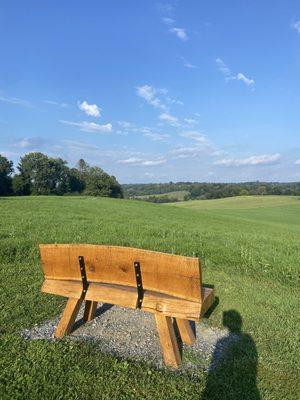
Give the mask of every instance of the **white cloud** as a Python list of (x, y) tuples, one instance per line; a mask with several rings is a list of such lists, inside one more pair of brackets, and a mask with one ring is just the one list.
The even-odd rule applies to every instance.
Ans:
[(147, 132), (143, 134), (144, 137), (149, 138), (154, 141), (166, 142), (166, 140), (171, 136), (168, 134), (163, 134), (152, 132)]
[(161, 158), (156, 160), (147, 160), (139, 158), (131, 157), (127, 159), (119, 160), (118, 162), (122, 164), (133, 165), (146, 166), (148, 167), (161, 165), (166, 163), (167, 160), (165, 158)]
[(247, 77), (242, 73), (238, 73), (237, 75), (232, 75), (231, 71), (221, 58), (217, 58), (215, 61), (220, 72), (225, 76), (225, 80), (228, 82), (234, 80), (242, 81), (243, 82), (248, 86), (253, 86), (255, 82), (254, 80)]
[(167, 17), (163, 17), (162, 20), (166, 25), (171, 25), (175, 23), (175, 20), (171, 18)]
[(159, 119), (173, 126), (178, 126), (178, 118), (168, 113), (163, 113), (159, 115)]
[(300, 165), (300, 159), (299, 159), (295, 161), (296, 166), (297, 165)]
[(15, 97), (8, 97), (1, 95), (0, 96), (0, 101), (3, 102), (11, 104), (13, 104), (25, 107), (31, 108), (32, 106), (32, 105), (29, 101), (25, 100)]
[(300, 20), (297, 21), (291, 24), (292, 29), (296, 30), (300, 35)]
[(188, 130), (190, 131), (186, 131), (179, 133), (179, 136), (190, 139), (192, 139), (195, 143), (196, 141), (196, 145), (191, 147), (185, 147), (185, 151), (183, 153), (181, 152), (177, 152), (177, 154), (191, 154), (191, 156), (195, 156), (201, 154), (208, 154), (211, 156), (219, 156), (226, 153), (221, 149), (220, 149), (213, 143), (207, 138), (207, 136), (198, 131), (194, 130)]
[(187, 68), (192, 69), (196, 69), (199, 67), (195, 65), (190, 62), (183, 57), (181, 55), (180, 59), (181, 58), (183, 65)]
[(236, 79), (241, 81), (245, 83), (248, 86), (254, 85), (255, 81), (252, 79), (247, 78), (243, 73), (238, 73), (236, 77)]
[(186, 41), (188, 38), (188, 36), (185, 29), (184, 28), (180, 28), (174, 27), (169, 30), (170, 32), (175, 34), (177, 37), (183, 41)]
[(230, 70), (221, 58), (218, 58), (215, 60), (218, 68), (221, 73), (225, 76), (229, 76), (231, 75), (231, 71)]
[(143, 85), (143, 86), (136, 87), (138, 96), (142, 97), (147, 103), (156, 108), (159, 108), (166, 111), (166, 107), (157, 96), (159, 94), (165, 94), (167, 90), (163, 89), (157, 89), (148, 85)]
[(101, 111), (100, 107), (95, 104), (88, 104), (87, 101), (83, 101), (82, 103), (78, 102), (78, 105), (79, 109), (83, 111), (86, 115), (96, 117), (100, 117)]
[(39, 149), (43, 147), (47, 142), (48, 141), (40, 137), (28, 137), (26, 138), (22, 138), (13, 143), (13, 147), (25, 149)]
[(135, 125), (133, 123), (126, 121), (118, 121), (118, 124), (121, 128), (126, 130), (130, 130), (135, 128)]
[(254, 156), (251, 156), (247, 158), (239, 159), (237, 158), (233, 159), (223, 159), (215, 162), (214, 164), (217, 165), (225, 166), (230, 167), (248, 166), (265, 165), (270, 165), (275, 164), (279, 162), (282, 156), (278, 153), (274, 154), (270, 154)]
[(199, 123), (196, 119), (190, 118), (184, 118), (184, 120), (187, 124), (191, 125), (195, 125)]
[(110, 123), (105, 124), (101, 125), (97, 123), (84, 121), (80, 122), (75, 122), (71, 121), (61, 120), (60, 122), (66, 125), (78, 127), (81, 131), (87, 132), (98, 133), (108, 133), (112, 132), (112, 124)]

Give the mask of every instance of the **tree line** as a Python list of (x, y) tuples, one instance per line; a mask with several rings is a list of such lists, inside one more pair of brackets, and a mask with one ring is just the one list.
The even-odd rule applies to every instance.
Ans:
[(92, 196), (98, 196), (119, 198), (123, 198), (123, 189), (114, 176), (109, 175), (100, 168), (95, 166), (91, 166), (82, 159), (79, 160), (75, 168), (70, 168), (65, 160), (58, 158), (53, 158), (39, 152), (32, 152), (22, 156), (15, 171), (13, 162), (0, 154), (0, 196), (15, 195), (53, 195), (80, 194)]
[(215, 199), (235, 196), (248, 195), (289, 195), (300, 196), (300, 182), (283, 183), (275, 182), (258, 182), (230, 183), (209, 183), (187, 182), (174, 182), (155, 184), (129, 184), (123, 185), (124, 195), (127, 198), (134, 198), (137, 196), (149, 196), (142, 199), (155, 202), (168, 202), (169, 198), (155, 197), (155, 195), (179, 191), (188, 191), (189, 193), (185, 196), (184, 200), (195, 199)]

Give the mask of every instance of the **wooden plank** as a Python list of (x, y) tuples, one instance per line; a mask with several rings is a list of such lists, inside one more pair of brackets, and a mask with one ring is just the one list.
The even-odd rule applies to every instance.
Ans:
[(176, 318), (176, 321), (177, 325), (181, 338), (182, 342), (189, 345), (193, 344), (196, 339), (196, 337), (189, 321), (185, 319)]
[(72, 280), (74, 279), (81, 280), (78, 265), (78, 256), (82, 255), (85, 260), (88, 281), (93, 282), (101, 282), (135, 287), (136, 283), (135, 278), (135, 273), (133, 265), (134, 261), (140, 261), (144, 289), (150, 290), (197, 302), (201, 301), (201, 273), (198, 259), (194, 258), (125, 247), (77, 244), (55, 244), (51, 245), (40, 245), (41, 260), (46, 278), (53, 279), (67, 279)]
[(160, 339), (161, 348), (163, 353), (163, 357), (166, 365), (177, 368), (181, 362), (181, 358), (176, 337), (172, 321), (172, 318), (157, 314), (155, 314), (156, 323)]
[(201, 312), (201, 316), (203, 316), (208, 310), (211, 307), (215, 300), (215, 297), (214, 292), (212, 288), (204, 287), (202, 287), (202, 297)]
[(147, 311), (153, 313), (184, 319), (199, 321), (200, 315), (201, 304), (198, 302), (193, 302), (182, 299), (172, 296), (145, 290), (142, 306), (142, 310)]
[(69, 298), (66, 305), (59, 323), (56, 329), (55, 333), (55, 337), (57, 338), (61, 338), (66, 334), (70, 333), (71, 332), (77, 316), (82, 303), (82, 299)]
[(76, 281), (64, 280), (46, 279), (43, 284), (41, 290), (43, 292), (53, 294), (60, 295), (65, 297), (80, 298), (82, 293), (82, 282)]
[(85, 307), (83, 319), (85, 322), (89, 322), (90, 321), (94, 318), (97, 307), (97, 302), (92, 301), (88, 300), (85, 303)]
[(96, 301), (135, 309), (136, 307), (138, 295), (137, 294), (137, 289), (131, 287), (119, 285), (115, 285), (100, 283), (90, 283), (85, 297), (86, 300)]

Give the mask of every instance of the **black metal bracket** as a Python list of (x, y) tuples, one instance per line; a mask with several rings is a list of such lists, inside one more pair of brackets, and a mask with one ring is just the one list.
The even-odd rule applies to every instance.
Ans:
[(87, 280), (85, 264), (84, 258), (83, 256), (79, 256), (78, 258), (80, 269), (81, 276), (82, 282), (82, 292), (81, 297), (83, 300), (85, 296), (88, 288), (89, 284)]
[(137, 299), (137, 303), (136, 307), (140, 309), (141, 309), (144, 295), (144, 291), (142, 282), (142, 278), (140, 264), (139, 262), (135, 261), (134, 264), (136, 278), (137, 290), (138, 297)]

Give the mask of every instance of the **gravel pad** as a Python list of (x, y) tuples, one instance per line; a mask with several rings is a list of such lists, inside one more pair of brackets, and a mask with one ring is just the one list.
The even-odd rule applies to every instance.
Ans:
[[(83, 324), (82, 318), (83, 312), (83, 306), (81, 309), (73, 331), (68, 337), (75, 340), (78, 339), (91, 341), (95, 344), (95, 348), (103, 352), (111, 354), (121, 359), (127, 359), (137, 361), (142, 361), (158, 368), (165, 368), (163, 362), (154, 316), (151, 314), (140, 310), (136, 310), (99, 303), (95, 318), (91, 322)], [(196, 340), (193, 345), (185, 345), (180, 342), (180, 346), (183, 356), (183, 362), (178, 371), (192, 370), (195, 372), (210, 369), (226, 358), (226, 353), (233, 342), (237, 341), (239, 337), (228, 333), (227, 331), (209, 327), (203, 321), (192, 325), (196, 332)], [(25, 339), (36, 340), (40, 339), (55, 340), (54, 336), (54, 332), (60, 317), (58, 316), (54, 320), (48, 321), (41, 325), (28, 329), (23, 330), (21, 334)], [(220, 346), (221, 339), (225, 346)]]

